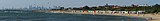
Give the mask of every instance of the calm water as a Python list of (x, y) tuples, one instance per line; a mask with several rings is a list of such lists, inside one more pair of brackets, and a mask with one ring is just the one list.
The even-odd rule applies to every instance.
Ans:
[(96, 16), (92, 15), (88, 15), (78, 14), (70, 14), (56, 13), (42, 13), (38, 12), (40, 13), (36, 12), (32, 12), (18, 11), (0, 11), (0, 21), (145, 21), (145, 19), (139, 18), (130, 17), (120, 16), (106, 15), (94, 15)]

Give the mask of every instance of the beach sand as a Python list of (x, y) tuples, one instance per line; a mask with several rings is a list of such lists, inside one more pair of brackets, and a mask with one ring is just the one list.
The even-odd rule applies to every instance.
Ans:
[[(66, 12), (54, 11), (54, 13), (64, 13), (77, 14), (87, 14), (100, 15), (112, 15), (123, 16), (127, 16), (140, 17), (148, 19), (146, 18), (152, 18), (152, 20), (147, 20), (150, 21), (160, 21), (160, 15), (156, 15), (148, 14), (123, 14), (117, 13), (113, 14), (109, 13), (89, 13), (77, 12)], [(53, 13), (53, 12), (52, 11), (52, 13)]]

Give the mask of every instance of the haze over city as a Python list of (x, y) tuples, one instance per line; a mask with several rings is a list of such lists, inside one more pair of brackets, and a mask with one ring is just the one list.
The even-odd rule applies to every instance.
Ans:
[[(63, 6), (63, 7), (81, 7), (82, 6), (88, 5), (88, 6), (101, 6), (101, 5), (105, 5), (107, 2), (109, 5), (131, 5), (131, 4), (148, 4), (149, 5), (159, 4), (160, 3), (160, 0), (0, 0), (0, 6), (2, 10), (3, 8), (24, 8), (24, 7), (29, 7), (29, 5), (34, 5), (35, 6), (36, 5), (42, 6), (42, 5), (46, 7), (53, 7), (53, 6)], [(34, 5), (34, 4), (36, 4)]]

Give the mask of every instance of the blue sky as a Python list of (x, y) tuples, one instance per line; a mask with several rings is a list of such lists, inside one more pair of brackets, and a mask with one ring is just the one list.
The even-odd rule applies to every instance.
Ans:
[[(36, 5), (40, 6), (42, 5), (46, 7), (50, 6), (50, 7), (54, 6), (58, 6), (71, 7), (79, 7), (87, 5), (90, 6), (94, 6), (105, 5), (107, 3), (113, 5), (125, 5), (138, 4), (147, 4), (152, 5), (157, 3), (160, 4), (160, 0), (0, 0), (0, 6), (1, 10), (3, 8), (18, 8), (29, 7), (27, 6), (31, 5), (35, 6)], [(49, 1), (49, 5), (48, 3)], [(35, 4), (35, 5), (34, 5), (34, 4)]]

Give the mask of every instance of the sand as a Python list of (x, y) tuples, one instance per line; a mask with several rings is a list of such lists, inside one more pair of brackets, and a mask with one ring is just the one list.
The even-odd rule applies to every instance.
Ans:
[(152, 20), (147, 20), (150, 21), (160, 21), (160, 15), (156, 15), (148, 14), (123, 14), (117, 13), (113, 14), (109, 13), (89, 13), (77, 12), (63, 12), (59, 11), (55, 11), (51, 13), (65, 13), (78, 14), (87, 14), (100, 15), (112, 15), (123, 16), (127, 16), (140, 17), (148, 19), (146, 18), (152, 18)]

